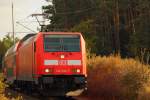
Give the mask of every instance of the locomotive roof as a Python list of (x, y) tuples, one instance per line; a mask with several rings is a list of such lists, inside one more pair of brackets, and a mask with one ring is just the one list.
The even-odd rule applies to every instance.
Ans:
[(24, 42), (25, 41), (31, 37), (35, 36), (37, 34), (27, 34), (27, 35), (23, 37), (20, 41), (20, 42)]
[(42, 34), (82, 34), (79, 32), (39, 32)]

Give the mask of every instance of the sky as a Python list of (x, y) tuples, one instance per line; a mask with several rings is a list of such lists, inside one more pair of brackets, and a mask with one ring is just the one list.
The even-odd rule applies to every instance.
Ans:
[[(7, 34), (9, 33), (7, 32), (12, 32), (12, 22), (11, 18), (12, 20), (11, 13), (11, 2), (13, 1), (14, 7), (14, 13), (15, 27), (15, 31), (18, 32), (31, 32), (31, 31), (24, 28), (20, 25), (15, 22), (19, 22), (24, 25), (30, 28), (34, 31), (37, 31), (38, 23), (34, 22), (33, 24), (33, 22), (31, 23), (30, 21), (36, 20), (35, 17), (31, 17), (31, 15), (29, 18), (29, 15), (36, 13), (41, 13), (41, 8), (43, 5), (47, 5), (47, 2), (45, 0), (0, 0), (0, 38), (2, 38)], [(20, 38), (24, 36), (26, 34), (22, 33), (16, 33), (16, 36)], [(27, 23), (24, 23), (25, 22)]]

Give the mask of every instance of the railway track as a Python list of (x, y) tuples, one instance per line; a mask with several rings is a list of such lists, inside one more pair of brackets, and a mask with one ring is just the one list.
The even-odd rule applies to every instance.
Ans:
[(89, 100), (87, 98), (77, 97), (49, 97), (41, 96), (37, 93), (29, 93), (24, 91), (24, 92), (19, 90), (15, 90), (8, 88), (6, 88), (5, 93), (6, 97), (11, 98), (15, 98), (19, 96), (24, 100)]

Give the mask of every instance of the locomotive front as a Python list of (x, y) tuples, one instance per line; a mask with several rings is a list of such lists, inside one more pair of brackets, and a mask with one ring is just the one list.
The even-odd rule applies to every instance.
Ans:
[(86, 76), (87, 78), (86, 69), (86, 61), (85, 42), (81, 34), (79, 33), (66, 33), (68, 34), (61, 32), (62, 33), (57, 33), (51, 32), (53, 33), (43, 33), (39, 35), (35, 43), (35, 62), (34, 62), (36, 65), (35, 71), (37, 78), (38, 76), (38, 81), (37, 81), (44, 89), (48, 89), (50, 90), (55, 89), (55, 92), (57, 89), (60, 93), (61, 90), (65, 93), (79, 89), (85, 89), (86, 87)]

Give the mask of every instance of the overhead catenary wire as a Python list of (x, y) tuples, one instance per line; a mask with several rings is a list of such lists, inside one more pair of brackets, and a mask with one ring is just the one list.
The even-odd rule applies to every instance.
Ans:
[(20, 25), (26, 29), (31, 31), (35, 33), (37, 32), (28, 27), (24, 25), (19, 22), (15, 22)]
[[(38, 11), (37, 10), (40, 8), (38, 7), (33, 13), (24, 18), (17, 21), (16, 22), (17, 24), (30, 31), (35, 33), (36, 31), (32, 29), (29, 27), (28, 28), (29, 24), (30, 24), (34, 22), (35, 23), (36, 22), (37, 23), (41, 23), (39, 22), (45, 23), (43, 21), (37, 20), (37, 17), (36, 20), (31, 19), (33, 20), (29, 19), (30, 18), (34, 15), (32, 14)], [(28, 33), (30, 32), (25, 32)], [(28, 20), (28, 21), (27, 22), (27, 20)], [(30, 20), (31, 20), (31, 21), (30, 22)]]
[(98, 7), (93, 7), (89, 8), (80, 10), (77, 10), (73, 12), (74, 11), (66, 12), (58, 12), (58, 10), (55, 14), (61, 15), (72, 14), (76, 14), (86, 12), (93, 9), (96, 9)]
[[(78, 14), (85, 12), (86, 12), (93, 9), (97, 9), (100, 8), (96, 5), (95, 1), (91, 0), (86, 0), (93, 5), (95, 6), (93, 8), (93, 6), (89, 8), (77, 10), (76, 11), (64, 12), (58, 12), (56, 9), (55, 2), (53, 3), (54, 9), (54, 13), (58, 15), (63, 15), (72, 14), (76, 14), (80, 13)], [(52, 0), (51, 1), (52, 3)], [(56, 0), (54, 0), (54, 1), (55, 1)]]
[[(23, 21), (20, 23), (37, 23), (37, 20), (32, 20), (30, 21)], [(43, 21), (38, 21), (41, 22), (45, 22)]]
[(36, 7), (36, 11), (35, 9), (32, 14), (30, 14), (24, 18), (19, 20), (17, 20), (17, 22), (21, 22), (24, 21), (32, 16), (33, 13), (36, 13), (39, 9), (40, 8), (42, 7), (38, 7), (37, 9)]
[[(14, 32), (17, 33), (36, 33), (34, 32), (25, 32), (17, 31), (19, 32)], [(5, 32), (9, 34), (9, 33), (13, 33), (11, 32)]]

